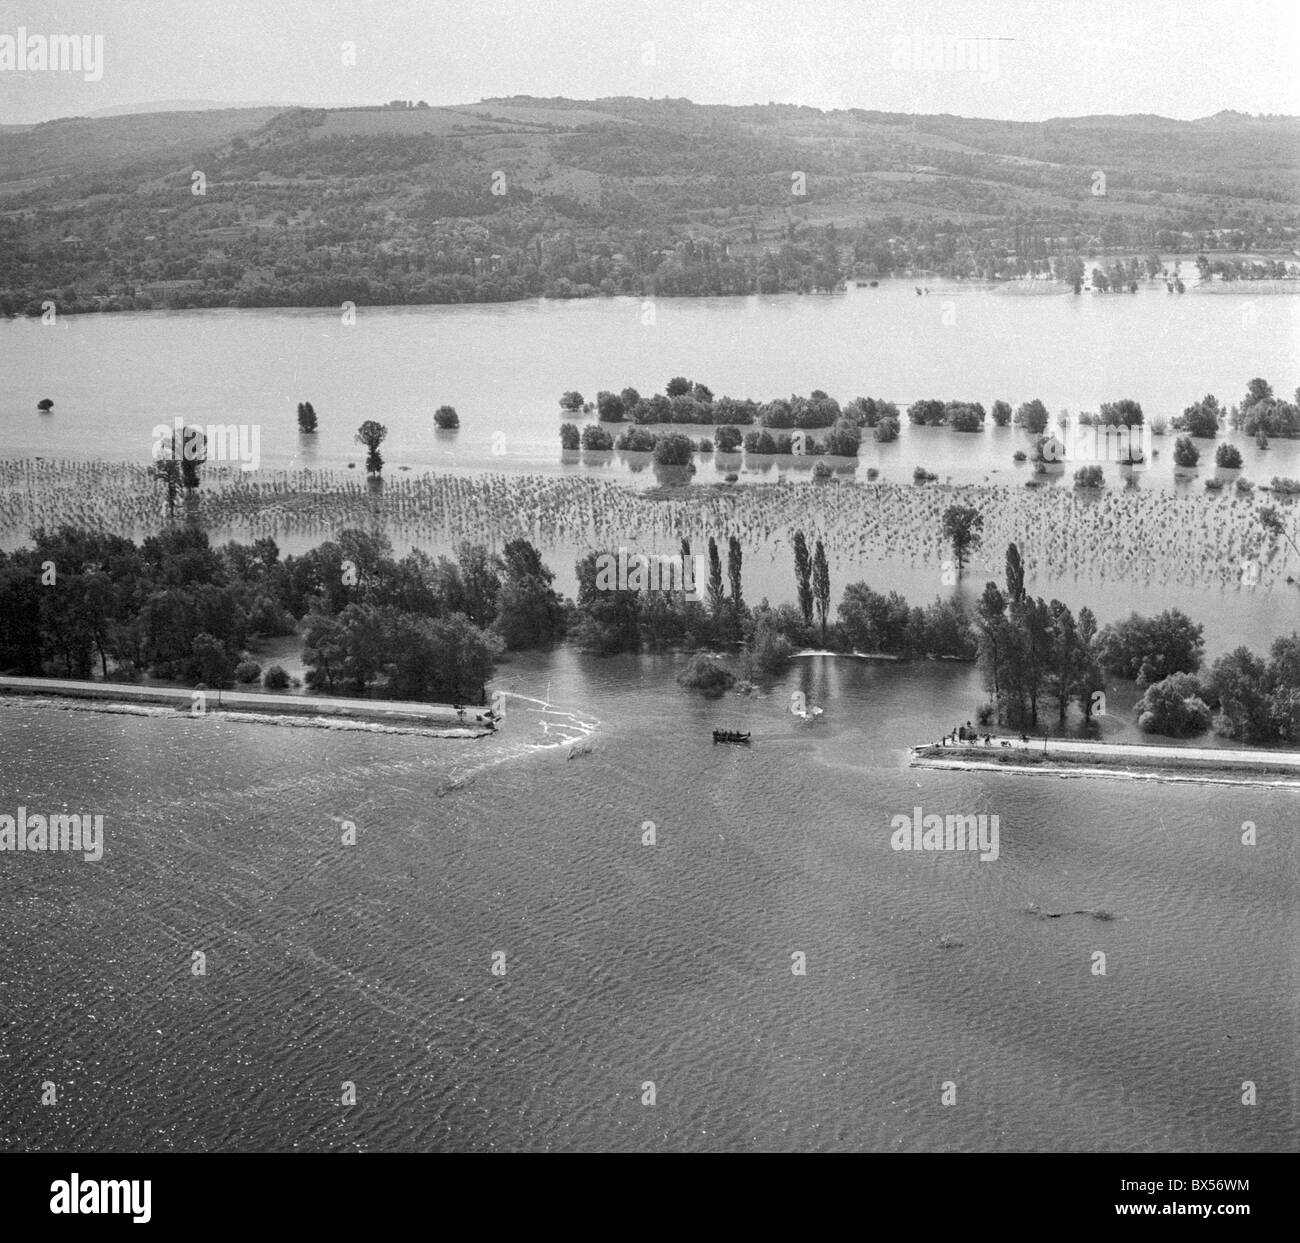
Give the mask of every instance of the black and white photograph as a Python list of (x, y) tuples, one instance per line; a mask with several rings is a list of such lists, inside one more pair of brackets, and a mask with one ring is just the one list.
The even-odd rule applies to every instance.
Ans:
[(220, 1154), (285, 1178), (285, 1156), (328, 1197), (338, 1153), (366, 1180), (449, 1154), (859, 1154), (863, 1176), (928, 1200), (951, 1165), (883, 1157), (977, 1155), (1010, 1181), (1014, 1155), (1070, 1154), (1040, 1211), (1013, 1197), (1002, 1220), (1046, 1225), (1084, 1193), (1083, 1228), (1127, 1216), (1252, 1217), (1300, 1140), (1300, 20), (1294, 0), (613, 0), (13, 1), (0, 17), (0, 1139), (8, 1190), (46, 1221), (85, 1213), (175, 1229), (227, 1211), (184, 1184)]

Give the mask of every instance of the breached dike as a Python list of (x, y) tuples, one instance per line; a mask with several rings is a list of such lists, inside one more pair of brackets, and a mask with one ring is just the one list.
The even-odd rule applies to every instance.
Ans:
[(1041, 738), (1024, 744), (1017, 738), (993, 736), (989, 747), (981, 743), (925, 744), (909, 748), (909, 766), (959, 770), (976, 770), (1069, 777), (1095, 776), (1116, 779), (1136, 779), (1213, 784), (1300, 787), (1300, 753), (1241, 748), (1164, 746), (1156, 744), (1103, 743), (1066, 739), (1048, 740), (1045, 749)]
[[(337, 729), (379, 730), (448, 738), (480, 738), (496, 732), (489, 723), (465, 722), (453, 707), (419, 702), (328, 698), (316, 696), (265, 695), (248, 692), (216, 691), (198, 692), (182, 688), (39, 678), (0, 677), (0, 695), (20, 696), (62, 707), (133, 714), (200, 717), (218, 716), (222, 719)], [(465, 708), (466, 717), (482, 716), (488, 709)]]

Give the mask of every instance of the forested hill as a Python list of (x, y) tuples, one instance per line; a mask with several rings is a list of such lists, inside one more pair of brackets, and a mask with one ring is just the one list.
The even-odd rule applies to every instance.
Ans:
[(416, 303), (615, 293), (677, 295), (825, 288), (908, 269), (990, 278), (1072, 270), (1090, 256), (1247, 252), (1235, 275), (1278, 275), (1277, 259), (1294, 258), (1300, 212), (1300, 119), (1223, 113), (1190, 123), (1149, 116), (1099, 116), (1026, 123), (777, 105), (730, 107), (627, 98), (586, 101), (511, 97), (452, 108), (409, 103), (341, 110), (226, 109), (63, 120), (27, 127), (0, 127), (0, 311), (32, 313), (49, 299), (64, 310), (170, 306)]

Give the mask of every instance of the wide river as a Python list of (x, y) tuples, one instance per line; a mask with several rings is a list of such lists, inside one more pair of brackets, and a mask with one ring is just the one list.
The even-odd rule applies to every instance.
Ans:
[[(0, 813), (82, 811), (105, 816), (105, 858), (0, 853), (0, 1149), (730, 1150), (741, 1149), (1248, 1151), (1296, 1147), (1300, 888), (1294, 791), (908, 769), (905, 749), (969, 717), (982, 692), (971, 667), (804, 658), (759, 697), (705, 701), (675, 686), (678, 656), (593, 658), (565, 649), (503, 663), (492, 686), (511, 695), (501, 735), (471, 742), (7, 704), (0, 711)], [(560, 464), (558, 394), (632, 385), (648, 394), (681, 372), (727, 394), (763, 398), (821, 387), (836, 397), (1043, 399), (1054, 413), (1128, 395), (1166, 419), (1208, 391), (1235, 402), (1256, 374), (1288, 394), (1297, 381), (1300, 299), (1243, 295), (1022, 296), (980, 288), (890, 284), (833, 297), (690, 301), (615, 301), (360, 310), (352, 326), (323, 310), (93, 316), (0, 323), (0, 455), (145, 460), (155, 422), (258, 422), (264, 467), (359, 463), (351, 432), (366, 417), (388, 424), (387, 468), (598, 472), (653, 482), (621, 458)], [(1181, 606), (1206, 623), (1212, 656), (1243, 639), (1259, 650), (1296, 618), (1293, 595), (1032, 583), (1108, 620), (1129, 607)], [(1018, 478), (1010, 453), (1028, 439), (1014, 428), (972, 436), (906, 426), (898, 446), (864, 446), (863, 462), (902, 482), (918, 462), (957, 480)], [(914, 809), (999, 817), (998, 859), (891, 849), (891, 818)], [(745, 594), (788, 600), (789, 559), (749, 554)], [(1250, 477), (1300, 473), (1299, 445), (1277, 443), (1263, 458), (1239, 435)], [(935, 571), (877, 565), (871, 582), (933, 599)], [(751, 749), (711, 745), (715, 726), (753, 730)], [(300, 439), (293, 409), (312, 400), (321, 434)], [(826, 711), (809, 725), (786, 710), (795, 690)], [(457, 406), (461, 432), (435, 434), (432, 411)], [(1130, 706), (1118, 692), (1109, 729), (1132, 730)], [(1159, 466), (1142, 486), (1175, 486)]]

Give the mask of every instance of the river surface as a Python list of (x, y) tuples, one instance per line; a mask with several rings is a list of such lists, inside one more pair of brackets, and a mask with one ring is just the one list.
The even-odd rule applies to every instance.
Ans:
[[(1020, 402), (1041, 397), (1050, 412), (1096, 410), (1101, 402), (1132, 396), (1150, 417), (1169, 420), (1209, 392), (1226, 406), (1239, 401), (1252, 377), (1263, 376), (1288, 398), (1300, 382), (1300, 296), (1166, 292), (1163, 283), (1144, 285), (1136, 295), (1074, 295), (1051, 286), (1029, 295), (972, 283), (932, 282), (920, 297), (911, 282), (891, 281), (834, 295), (658, 300), (651, 306), (629, 298), (485, 305), (357, 308), (354, 324), (330, 309), (225, 310), (61, 316), (51, 325), (27, 318), (0, 322), (0, 454), (148, 461), (156, 424), (257, 425), (261, 467), (363, 467), (364, 452), (352, 439), (361, 421), (374, 418), (390, 429), (382, 451), (389, 470), (599, 472), (643, 487), (657, 481), (647, 454), (600, 453), (561, 456), (559, 396), (574, 388), (593, 401), (601, 389), (658, 392), (678, 373), (706, 383), (716, 394), (764, 400), (822, 389), (844, 403), (862, 394), (907, 404), (919, 398)], [(898, 442), (879, 446), (868, 433), (855, 469), (906, 483), (917, 464), (956, 482), (1020, 482), (1032, 466), (1013, 462), (1014, 451), (1032, 448), (1030, 436), (1013, 426), (974, 434), (907, 426)], [(812, 459), (705, 454), (697, 457), (697, 481), (716, 480), (733, 471), (758, 478), (807, 477)], [(1275, 441), (1267, 452), (1237, 434), (1248, 478), (1300, 474), (1300, 442)], [(1201, 488), (1201, 479), (1175, 483), (1169, 434), (1144, 479), (1145, 486)], [(315, 437), (297, 433), (296, 406), (311, 400), (320, 420)], [(446, 403), (458, 409), (460, 431), (439, 432), (432, 413)], [(1202, 441), (1202, 479), (1213, 472), (1213, 442)], [(56, 402), (49, 416), (34, 409), (43, 396)], [(677, 427), (698, 440), (713, 428)]]
[[(743, 1149), (1241, 1151), (1294, 1149), (1297, 1138), (1296, 946), (1300, 928), (1294, 792), (907, 769), (904, 748), (965, 718), (977, 692), (970, 668), (806, 659), (760, 699), (701, 700), (673, 685), (677, 657), (588, 658), (566, 650), (505, 665), (493, 686), (510, 692), (502, 735), (469, 742), (6, 705), (0, 723), (4, 809), (83, 810), (105, 815), (105, 858), (0, 855), (0, 1146), (12, 1149), (393, 1149), (711, 1151)], [(892, 850), (891, 816), (928, 812), (999, 816), (999, 857)], [(753, 730), (751, 749), (711, 745), (713, 726)], [(786, 710), (795, 689), (826, 712), (807, 725)], [(1257, 825), (1258, 845), (1241, 844), (1243, 821)], [(357, 845), (341, 844), (343, 821), (357, 825)], [(40, 1104), (44, 1082), (57, 1084), (57, 1104)], [(1259, 1103), (1240, 1103), (1249, 1080)]]

